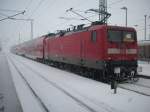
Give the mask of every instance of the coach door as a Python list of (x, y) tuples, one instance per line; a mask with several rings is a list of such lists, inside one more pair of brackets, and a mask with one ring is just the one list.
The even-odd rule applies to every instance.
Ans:
[(81, 38), (80, 45), (81, 46), (80, 51), (81, 63), (83, 66), (85, 63), (85, 42), (84, 38)]
[(43, 58), (46, 59), (48, 58), (48, 38), (44, 38), (43, 43)]

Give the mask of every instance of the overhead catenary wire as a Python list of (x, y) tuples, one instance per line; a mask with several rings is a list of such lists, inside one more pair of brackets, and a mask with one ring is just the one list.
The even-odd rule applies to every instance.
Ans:
[[(70, 20), (80, 20), (78, 21), (82, 20), (86, 20), (82, 18), (83, 19), (79, 18), (69, 17), (65, 17), (61, 16), (60, 18), (59, 16), (59, 19)], [(90, 16), (86, 16), (86, 18), (90, 18), (98, 15), (96, 14)]]
[(9, 16), (0, 12), (0, 15), (4, 17), (8, 17)]
[[(36, 14), (39, 8), (41, 6), (41, 4), (43, 4), (45, 0), (41, 0), (38, 3), (35, 8), (33, 8), (33, 10), (32, 9), (30, 15), (28, 17), (27, 16), (25, 20), (29, 19), (29, 20), (35, 20), (35, 19), (33, 19), (33, 17), (32, 16)], [(28, 5), (26, 5), (25, 10), (27, 10), (29, 12), (29, 8), (32, 6), (33, 3), (33, 0), (31, 0), (27, 3)], [(24, 25), (20, 26), (22, 30), (22, 28)], [(25, 23), (22, 23), (22, 24), (25, 24)], [(52, 0), (53, 2), (54, 0)], [(53, 3), (51, 4), (52, 5)], [(22, 19), (23, 20), (24, 18)], [(32, 19), (31, 18), (32, 17)], [(55, 0), (56, 1), (56, 0)]]
[(81, 0), (83, 1), (79, 0), (79, 3), (76, 4), (72, 7), (74, 8), (78, 7), (78, 8), (86, 4), (87, 3), (89, 3), (88, 0), (86, 0), (86, 3), (85, 0)]
[[(26, 10), (27, 13), (29, 9), (33, 1), (34, 0), (30, 0), (27, 4), (24, 9)], [(19, 29), (17, 32), (17, 34), (19, 30), (19, 34), (23, 28), (23, 26), (26, 26), (24, 24), (26, 23), (22, 22), (20, 23), (23, 25), (18, 25)], [(25, 20), (31, 21), (32, 20), (33, 22), (33, 19), (29, 19), (28, 17), (28, 19), (24, 19), (23, 17), (23, 19), (11, 18), (13, 20), (22, 20), (27, 21)], [(32, 33), (32, 35), (33, 35), (33, 34)], [(33, 36), (32, 37), (33, 39)]]
[[(78, 19), (78, 18), (73, 19), (65, 17), (64, 18), (64, 19), (67, 18), (66, 20), (70, 20), (68, 21), (77, 20), (87, 20), (88, 17), (89, 18), (96, 16), (97, 16), (97, 14), (93, 14), (95, 15), (88, 16), (83, 19), (83, 16), (82, 19)], [(67, 21), (66, 22), (62, 22), (62, 23), (52, 26), (51, 28), (57, 27), (61, 25), (62, 26), (63, 24), (63, 26), (67, 23), (69, 22)], [(84, 12), (86, 11), (82, 11), (80, 10), (74, 9), (74, 11), (80, 12)], [(59, 20), (61, 16), (62, 17), (67, 14), (66, 12), (60, 16), (59, 18)], [(80, 6), (82, 3), (82, 2), (80, 2)], [(93, 21), (90, 21), (90, 25), (91, 23)], [(78, 6), (76, 5), (72, 7)], [(84, 2), (86, 1), (82, 1)], [(79, 5), (79, 4), (78, 3), (78, 5)], [(67, 24), (67, 26), (68, 26), (68, 25)], [(85, 19), (85, 18), (86, 18), (86, 19)]]
[(70, 11), (77, 15), (90, 22), (92, 22), (92, 21), (78, 13), (73, 10), (73, 8), (69, 8), (71, 9), (66, 10), (66, 12)]
[(5, 9), (0, 8), (0, 11), (3, 12), (22, 12), (19, 10), (17, 10)]
[(33, 1), (34, 0), (30, 0), (25, 7), (26, 12), (27, 11), (31, 5)]
[(37, 11), (39, 7), (40, 9), (40, 7), (45, 0), (40, 0), (38, 4), (34, 9), (29, 17), (29, 18), (32, 17)]
[(0, 21), (2, 21), (8, 19), (9, 19), (18, 15), (23, 14), (26, 12), (24, 11), (19, 13), (18, 13), (7, 17), (2, 19), (0, 19)]
[(124, 1), (125, 0), (117, 0), (119, 1), (115, 1), (107, 5), (109, 6), (109, 7), (113, 5), (117, 4)]

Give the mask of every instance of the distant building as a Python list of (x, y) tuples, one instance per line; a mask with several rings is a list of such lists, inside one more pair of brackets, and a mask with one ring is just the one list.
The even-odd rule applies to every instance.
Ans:
[(143, 40), (145, 41), (140, 41), (138, 42), (139, 50), (139, 59), (142, 60), (149, 60), (150, 62), (150, 40)]

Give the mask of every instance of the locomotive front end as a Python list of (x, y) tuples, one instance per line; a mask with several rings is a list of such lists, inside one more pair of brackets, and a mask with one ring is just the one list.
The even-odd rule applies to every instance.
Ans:
[(107, 61), (106, 67), (109, 73), (113, 74), (113, 76), (112, 77), (117, 79), (118, 80), (122, 80), (133, 79), (137, 74), (138, 62), (137, 64), (138, 53), (137, 40), (136, 31), (132, 28), (125, 27), (109, 26), (107, 30), (107, 49), (106, 53)]

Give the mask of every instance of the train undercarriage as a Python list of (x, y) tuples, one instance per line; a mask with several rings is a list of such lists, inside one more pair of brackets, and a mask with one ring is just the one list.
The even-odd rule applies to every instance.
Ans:
[(106, 74), (112, 74), (109, 79), (119, 81), (117, 82), (121, 82), (129, 80), (136, 81), (137, 79), (137, 70), (138, 66), (137, 61), (108, 61), (110, 62), (105, 62), (107, 63), (106, 66), (106, 72), (107, 70)]
[(85, 77), (90, 78), (95, 80), (104, 82), (108, 83), (114, 80), (120, 83), (126, 81), (130, 80), (131, 81), (137, 81), (137, 61), (107, 61), (105, 64), (103, 69), (99, 69), (89, 68), (84, 66), (80, 66), (72, 64), (69, 64), (61, 62), (46, 60), (41, 60), (37, 60), (48, 65), (61, 69), (77, 74)]

